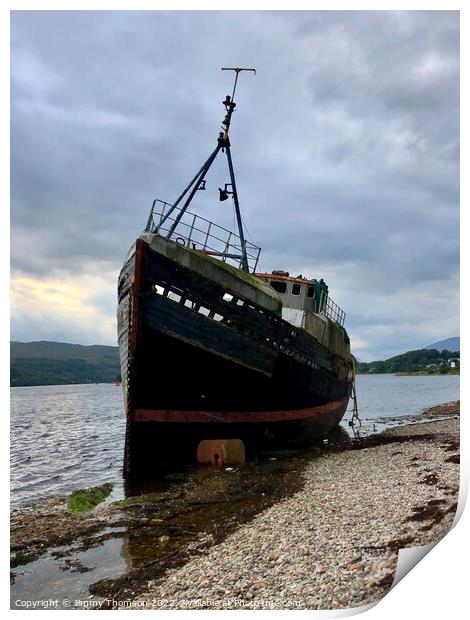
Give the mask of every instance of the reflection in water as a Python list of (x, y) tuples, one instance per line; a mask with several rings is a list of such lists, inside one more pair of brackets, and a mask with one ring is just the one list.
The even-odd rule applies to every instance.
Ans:
[[(101, 545), (84, 551), (74, 551), (70, 546), (70, 555), (59, 559), (54, 556), (54, 550), (32, 562), (15, 569), (15, 581), (10, 588), (10, 604), (12, 609), (19, 608), (17, 601), (31, 601), (49, 599), (55, 599), (59, 600), (59, 606), (54, 608), (65, 609), (61, 602), (65, 597), (71, 601), (78, 599), (85, 600), (89, 599), (88, 585), (98, 580), (117, 577), (126, 571), (127, 562), (123, 554), (121, 538), (111, 538)], [(71, 565), (71, 569), (67, 569), (67, 559)]]

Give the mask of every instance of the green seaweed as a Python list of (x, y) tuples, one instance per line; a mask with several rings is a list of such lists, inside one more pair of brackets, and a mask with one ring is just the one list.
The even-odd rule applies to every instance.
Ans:
[(94, 508), (108, 497), (112, 490), (113, 485), (106, 482), (105, 484), (87, 489), (80, 489), (75, 491), (68, 497), (67, 506), (70, 512), (79, 513), (89, 511)]
[(149, 494), (145, 494), (140, 496), (134, 496), (112, 502), (113, 507), (114, 506), (127, 507), (137, 505), (145, 504), (149, 498)]

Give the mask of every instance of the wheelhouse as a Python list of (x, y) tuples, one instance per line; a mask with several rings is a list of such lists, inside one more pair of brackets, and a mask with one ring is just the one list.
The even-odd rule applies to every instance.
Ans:
[(325, 315), (343, 327), (345, 319), (345, 312), (330, 299), (328, 292), (328, 287), (323, 279), (308, 279), (300, 275), (293, 277), (287, 272), (278, 270), (271, 273), (259, 273), (255, 275), (269, 283), (282, 299), (283, 307), (283, 315), (289, 322), (301, 326), (304, 313)]

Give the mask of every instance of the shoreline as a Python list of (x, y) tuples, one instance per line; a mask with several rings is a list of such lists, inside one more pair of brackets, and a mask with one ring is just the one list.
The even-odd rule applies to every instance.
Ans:
[(418, 371), (399, 371), (395, 372), (391, 371), (387, 372), (357, 372), (356, 375), (359, 376), (379, 376), (383, 375), (404, 376), (422, 376), (431, 377), (456, 376), (460, 376), (460, 368), (457, 373), (452, 371), (442, 373), (438, 372)]
[(457, 372), (456, 370), (455, 372), (451, 371), (443, 373), (438, 372), (416, 371), (405, 371), (393, 373), (395, 377), (396, 376), (460, 376), (460, 370)]
[[(136, 608), (198, 608), (192, 600), (205, 599), (219, 602), (210, 608), (287, 608), (278, 602), (291, 600), (291, 608), (322, 609), (361, 605), (383, 596), (390, 587), (400, 546), (424, 545), (444, 535), (451, 526), (458, 496), (459, 401), (431, 407), (413, 418), (421, 424), (401, 426), (359, 440), (335, 439), (307, 451), (273, 456), (262, 454), (257, 461), (231, 471), (202, 468), (190, 474), (178, 472), (160, 490), (101, 505), (89, 512), (78, 515), (69, 514), (64, 497), (12, 511), (12, 565), (21, 589), (22, 567), (50, 552), (63, 571), (75, 572), (85, 583), (88, 597), (101, 609), (114, 608), (110, 598)], [(127, 555), (127, 567), (120, 576), (94, 580), (93, 569), (75, 560), (78, 553), (101, 548), (117, 540)], [(423, 416), (447, 419), (422, 422)], [(147, 545), (153, 549), (149, 555), (141, 550)]]

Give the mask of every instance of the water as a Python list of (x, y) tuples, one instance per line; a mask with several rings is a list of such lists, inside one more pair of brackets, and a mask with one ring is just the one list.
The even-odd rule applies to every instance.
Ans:
[(11, 507), (29, 504), (54, 495), (65, 495), (76, 489), (98, 485), (107, 482), (114, 483), (115, 489), (112, 500), (122, 486), (121, 473), (125, 427), (125, 418), (121, 386), (109, 384), (49, 386), (11, 388)]
[(383, 375), (357, 375), (356, 380), (357, 396), (361, 417), (373, 420), (382, 417), (396, 417), (420, 413), (425, 409), (434, 405), (441, 404), (459, 399), (460, 375), (410, 376), (397, 376), (390, 374)]
[(52, 549), (37, 559), (15, 569), (16, 577), (15, 583), (10, 586), (11, 609), (21, 609), (21, 604), (15, 601), (31, 601), (47, 599), (58, 600), (58, 605), (54, 609), (65, 609), (70, 607), (62, 601), (86, 601), (90, 598), (88, 589), (89, 583), (104, 579), (108, 579), (117, 577), (125, 572), (127, 564), (123, 554), (123, 543), (121, 538), (114, 538), (107, 541), (103, 545), (73, 554), (73, 559), (89, 570), (83, 573), (66, 570), (63, 566), (63, 560), (56, 560), (53, 555), (56, 549)]
[[(109, 501), (123, 497), (121, 470), (124, 443), (125, 419), (121, 387), (109, 384), (21, 387), (11, 389), (11, 507), (19, 507), (56, 495), (66, 495), (74, 490), (110, 482), (115, 486)], [(366, 420), (415, 414), (430, 406), (459, 399), (459, 376), (422, 376), (360, 375), (357, 379), (357, 392), (361, 417)], [(349, 410), (345, 417), (345, 428), (350, 417)]]
[[(357, 375), (356, 384), (359, 411), (362, 425), (353, 429), (348, 426), (351, 419), (353, 402), (351, 398), (348, 410), (341, 423), (342, 427), (352, 436), (359, 437), (383, 431), (398, 424), (406, 424), (411, 422), (405, 416), (420, 414), (427, 408), (459, 399), (460, 375), (408, 376), (398, 376), (391, 374), (381, 375)], [(402, 422), (396, 419), (402, 418)]]

